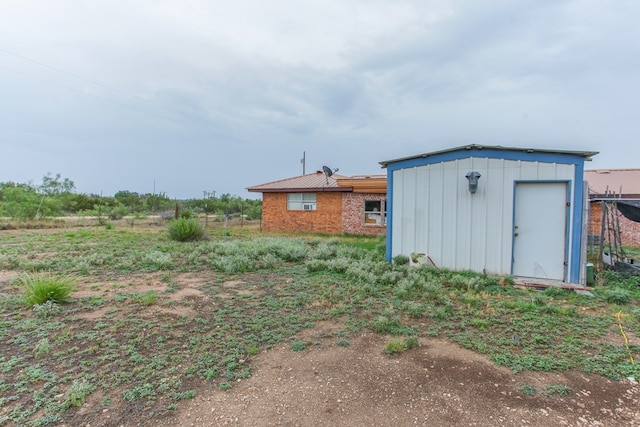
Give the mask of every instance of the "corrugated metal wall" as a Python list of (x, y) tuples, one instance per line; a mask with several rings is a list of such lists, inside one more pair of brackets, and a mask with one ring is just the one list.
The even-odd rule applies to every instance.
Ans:
[[(392, 255), (418, 253), (424, 253), (430, 256), (436, 265), (458, 270), (469, 269), (495, 274), (510, 274), (513, 238), (514, 181), (574, 181), (575, 165), (471, 157), (393, 171), (393, 192)], [(470, 193), (465, 175), (471, 171), (479, 171), (481, 176), (476, 194)], [(572, 229), (571, 224), (567, 224), (568, 234)], [(573, 193), (568, 196), (573, 201)], [(571, 193), (575, 189), (570, 185)]]

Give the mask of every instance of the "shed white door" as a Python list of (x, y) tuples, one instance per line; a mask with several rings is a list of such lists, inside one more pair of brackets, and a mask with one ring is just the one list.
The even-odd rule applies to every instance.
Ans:
[(561, 280), (565, 280), (565, 266), (567, 227), (567, 183), (516, 183), (515, 196), (513, 259), (512, 271), (514, 276), (521, 276)]

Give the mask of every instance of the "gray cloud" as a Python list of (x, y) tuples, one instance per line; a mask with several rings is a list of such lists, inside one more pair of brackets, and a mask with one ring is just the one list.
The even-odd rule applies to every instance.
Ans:
[(633, 1), (617, 0), (611, 4), (594, 0), (538, 1), (388, 1), (256, 2), (182, 1), (93, 2), (35, 0), (3, 4), (0, 22), (0, 151), (0, 181), (37, 181), (49, 171), (74, 179), (80, 191), (112, 193), (122, 189), (149, 193), (154, 185), (172, 197), (197, 197), (204, 189), (246, 195), (244, 187), (301, 173), (300, 157), (307, 151), (307, 172), (327, 164), (348, 174), (380, 172), (379, 161), (472, 142), (476, 143), (601, 151), (590, 167), (637, 167), (639, 129), (635, 123), (639, 105), (640, 30), (635, 22), (640, 8)]

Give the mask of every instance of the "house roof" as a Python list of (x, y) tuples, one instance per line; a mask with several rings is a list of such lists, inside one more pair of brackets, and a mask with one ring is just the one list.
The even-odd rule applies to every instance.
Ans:
[(640, 169), (597, 169), (595, 170), (585, 170), (584, 175), (584, 179), (588, 182), (590, 195), (595, 196), (625, 196), (636, 197), (640, 196)]
[(350, 177), (342, 177), (337, 179), (338, 186), (345, 187), (351, 187), (354, 193), (371, 193), (386, 194), (387, 190), (387, 175), (376, 174), (378, 175), (358, 175)]
[(356, 180), (360, 180), (381, 179), (386, 179), (388, 175), (384, 174), (375, 174), (373, 175), (356, 175), (349, 177), (345, 177), (339, 178), (340, 180), (345, 179)]
[(339, 187), (336, 181), (341, 178), (347, 178), (340, 175), (334, 174), (330, 176), (326, 176), (321, 170), (317, 172), (279, 180), (253, 186), (246, 189), (251, 192), (306, 192), (329, 191), (345, 192), (353, 190), (351, 187)]
[(583, 157), (587, 160), (591, 160), (591, 157), (599, 153), (598, 152), (588, 151), (553, 150), (533, 148), (512, 147), (496, 146), (471, 144), (443, 150), (442, 150), (406, 157), (380, 162), (383, 168), (389, 164), (403, 161), (429, 157), (433, 156), (461, 151), (480, 151), (484, 150), (517, 152), (526, 153), (534, 153), (557, 154), (578, 156)]

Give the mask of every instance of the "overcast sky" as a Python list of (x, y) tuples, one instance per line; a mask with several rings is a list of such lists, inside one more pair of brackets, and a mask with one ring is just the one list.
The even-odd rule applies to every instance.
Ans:
[(346, 175), (385, 173), (378, 162), (472, 143), (535, 148), (599, 151), (587, 168), (640, 168), (640, 3), (635, 0), (450, 0), (233, 0), (55, 0), (0, 0), (0, 181), (40, 183), (45, 173), (59, 174), (75, 182), (77, 192), (110, 195), (122, 189), (142, 193), (163, 192), (172, 198), (201, 198), (205, 190), (256, 198), (245, 187), (302, 174), (301, 158), (306, 151), (306, 173), (328, 166)]

